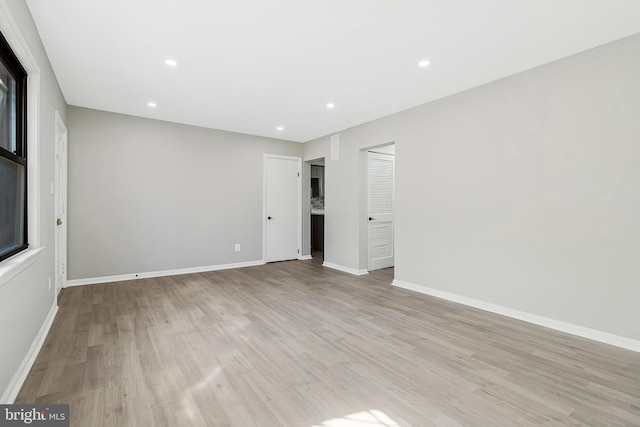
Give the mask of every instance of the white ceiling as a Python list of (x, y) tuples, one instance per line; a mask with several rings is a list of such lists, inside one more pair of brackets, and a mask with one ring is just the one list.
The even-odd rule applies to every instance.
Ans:
[[(303, 142), (471, 88), (623, 37), (640, 32), (640, 0), (168, 0), (27, 0), (66, 100), (72, 105), (212, 128)], [(166, 58), (174, 58), (179, 64), (174, 69), (164, 64)], [(416, 66), (422, 58), (432, 61), (427, 69)], [(157, 109), (148, 108), (148, 101), (157, 102)], [(336, 103), (333, 109), (325, 108), (328, 102)]]

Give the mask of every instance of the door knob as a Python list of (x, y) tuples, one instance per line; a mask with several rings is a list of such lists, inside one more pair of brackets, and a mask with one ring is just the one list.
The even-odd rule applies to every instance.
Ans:
[(374, 220), (374, 218), (370, 217), (367, 219), (370, 221)]
[(267, 219), (270, 220), (273, 218), (270, 216), (268, 216)]
[(58, 225), (62, 225), (62, 221), (61, 218), (57, 218), (56, 224)]

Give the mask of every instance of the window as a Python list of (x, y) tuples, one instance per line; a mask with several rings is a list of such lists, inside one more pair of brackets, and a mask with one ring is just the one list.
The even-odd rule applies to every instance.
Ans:
[(27, 229), (27, 164), (26, 141), (26, 90), (27, 74), (2, 35), (0, 33), (0, 261), (28, 248)]

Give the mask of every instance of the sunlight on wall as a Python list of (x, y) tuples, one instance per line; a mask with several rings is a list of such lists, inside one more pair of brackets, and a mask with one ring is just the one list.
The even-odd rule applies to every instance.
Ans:
[(370, 410), (368, 411), (363, 411), (340, 418), (336, 418), (323, 422), (319, 425), (311, 426), (314, 427), (401, 427), (397, 423), (387, 416), (384, 412), (377, 410)]

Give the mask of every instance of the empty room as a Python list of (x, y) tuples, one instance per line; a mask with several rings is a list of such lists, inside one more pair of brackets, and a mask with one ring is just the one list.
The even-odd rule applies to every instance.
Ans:
[(640, 2), (633, 0), (314, 0), (304, 1), (0, 0), (0, 425), (304, 427), (557, 426), (640, 426)]

